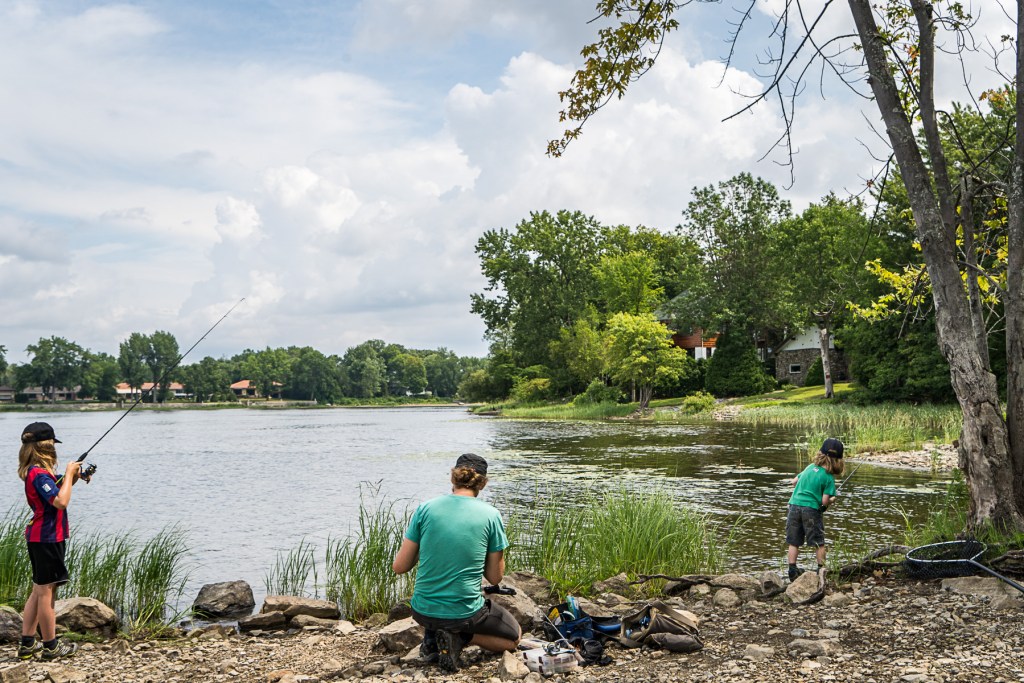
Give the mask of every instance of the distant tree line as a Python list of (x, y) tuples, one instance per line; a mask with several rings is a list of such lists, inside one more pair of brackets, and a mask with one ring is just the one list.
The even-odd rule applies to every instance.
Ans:
[(247, 379), (262, 397), (279, 395), (283, 398), (331, 403), (346, 398), (419, 395), (428, 392), (437, 397), (453, 398), (465, 376), (483, 365), (483, 358), (461, 357), (446, 348), (418, 350), (373, 339), (348, 349), (342, 356), (325, 354), (311, 347), (268, 348), (261, 350), (246, 350), (230, 358), (215, 359), (209, 356), (190, 364), (183, 364), (169, 372), (180, 356), (179, 344), (171, 332), (157, 331), (151, 334), (133, 333), (120, 345), (118, 356), (89, 350), (60, 336), (47, 337), (27, 346), (28, 363), (7, 364), (5, 347), (0, 345), (0, 378), (17, 392), (37, 385), (52, 401), (58, 390), (78, 388), (76, 395), (108, 402), (117, 398), (116, 385), (123, 382), (138, 394), (144, 384), (154, 383), (150, 400), (163, 401), (169, 398), (171, 382), (179, 382), (195, 402), (228, 401), (237, 400), (230, 384)]

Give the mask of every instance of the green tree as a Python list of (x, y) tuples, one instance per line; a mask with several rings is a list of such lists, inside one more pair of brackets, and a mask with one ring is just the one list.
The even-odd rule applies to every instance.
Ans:
[(144, 334), (136, 332), (130, 335), (128, 339), (120, 343), (119, 350), (118, 363), (122, 380), (131, 388), (136, 391), (141, 391), (142, 384), (146, 381), (147, 372), (146, 357), (149, 351), (149, 338)]
[(44, 395), (50, 395), (51, 401), (55, 400), (55, 389), (74, 389), (81, 383), (87, 362), (86, 351), (80, 346), (61, 337), (54, 336), (47, 339), (42, 337), (36, 344), (27, 345), (26, 351), (31, 357), (30, 361), (23, 366), (21, 380), (28, 383), (24, 386), (33, 385), (40, 386)]
[[(988, 345), (982, 342), (976, 298), (971, 292), (974, 271), (969, 259), (961, 259), (960, 240), (972, 250), (974, 183), (956, 183), (953, 162), (944, 149), (934, 82), (957, 80), (936, 57), (936, 45), (962, 46), (979, 44), (977, 37), (966, 36), (972, 24), (961, 2), (954, 0), (848, 0), (863, 66), (860, 75), (873, 96), (904, 185), (931, 284), (939, 345), (950, 366), (952, 384), (964, 415), (959, 449), (970, 497), (969, 525), (976, 528), (989, 523), (1008, 529), (1024, 529), (1024, 136), (1016, 134), (1004, 176), (977, 184), (1002, 189), (1006, 208), (1006, 283), (1003, 291), (1007, 382), (1005, 419), (996, 380), (986, 359)], [(583, 49), (586, 62), (563, 94), (562, 120), (576, 123), (548, 145), (555, 156), (579, 135), (583, 123), (611, 99), (623, 96), (630, 84), (654, 65), (662, 39), (680, 25), (674, 14), (690, 2), (652, 2), (645, 0), (598, 0), (598, 13), (615, 24), (599, 28), (597, 41)], [(835, 55), (821, 46), (842, 44), (837, 36), (819, 34), (833, 23), (819, 21), (821, 14), (807, 16), (799, 0), (783, 0), (772, 35), (780, 41), (764, 91), (747, 106), (778, 97), (786, 123), (792, 123), (796, 94), (802, 91), (804, 75), (819, 72), (816, 60), (828, 60)], [(1002, 52), (1016, 56), (1015, 84), (1024, 83), (1024, 64), (1019, 47), (1024, 44), (1024, 1), (1016, 2), (1016, 36), (989, 36), (990, 44), (1007, 46)], [(1024, 102), (1018, 97), (1012, 105), (1017, 128), (1024, 124)], [(854, 79), (853, 64), (833, 64), (833, 73)], [(733, 48), (739, 47), (744, 21), (733, 32)], [(788, 130), (781, 139), (783, 146), (790, 140)]]
[(623, 312), (639, 315), (652, 312), (662, 301), (665, 289), (660, 285), (657, 270), (657, 263), (652, 255), (637, 251), (632, 251), (620, 254), (604, 254), (593, 271), (604, 308), (608, 314)]
[(319, 351), (309, 346), (291, 350), (290, 378), (287, 383), (289, 395), (299, 399), (330, 403), (342, 397), (339, 379), (337, 359), (328, 357)]
[(169, 332), (159, 330), (148, 336), (148, 347), (144, 355), (144, 360), (150, 371), (154, 387), (153, 400), (163, 402), (169, 396), (169, 384), (174, 380), (173, 369), (180, 359), (179, 347), (176, 338)]
[(398, 369), (398, 375), (403, 393), (407, 391), (412, 394), (418, 394), (423, 392), (427, 384), (426, 368), (422, 358), (409, 352), (397, 356), (395, 363)]
[(693, 189), (693, 197), (684, 213), (685, 221), (680, 230), (701, 248), (703, 272), (667, 308), (677, 320), (709, 329), (742, 328), (751, 334), (770, 340), (799, 318), (790, 296), (786, 270), (787, 255), (780, 250), (780, 224), (791, 215), (789, 203), (779, 197), (777, 189), (768, 181), (743, 173), (715, 186)]
[(435, 396), (450, 398), (454, 396), (464, 374), (459, 357), (454, 352), (442, 347), (424, 357), (423, 361), (426, 375), (427, 386)]
[(256, 388), (260, 395), (267, 399), (281, 392), (288, 382), (291, 363), (291, 358), (285, 349), (279, 348), (273, 349), (268, 347), (263, 350), (254, 352), (249, 351), (241, 366), (241, 371), (245, 376)]
[(685, 352), (672, 343), (670, 330), (650, 314), (634, 315), (627, 313), (617, 313), (610, 318), (607, 329), (609, 338), (608, 348), (609, 364), (612, 378), (620, 383), (635, 386), (639, 395), (639, 409), (646, 410), (656, 387), (673, 383), (693, 371), (693, 361)]
[(187, 392), (191, 394), (195, 402), (202, 403), (213, 401), (230, 401), (235, 400), (235, 394), (230, 390), (231, 379), (228, 362), (206, 356), (200, 361), (181, 368), (181, 374), (182, 382)]
[(0, 379), (5, 375), (8, 368), (8, 363), (6, 359), (6, 350), (7, 352), (6, 346), (0, 345)]
[(370, 398), (383, 394), (387, 385), (387, 366), (381, 355), (381, 350), (371, 341), (349, 348), (344, 355), (342, 361), (347, 377), (351, 395), (361, 398)]
[(606, 336), (594, 324), (584, 318), (574, 322), (572, 326), (560, 330), (558, 339), (551, 343), (551, 355), (556, 364), (566, 368), (571, 378), (570, 389), (575, 394), (587, 387), (595, 380), (602, 380), (608, 375), (608, 353)]
[(765, 371), (763, 365), (757, 356), (752, 337), (741, 329), (736, 331), (730, 330), (719, 336), (715, 352), (706, 364), (705, 385), (708, 392), (718, 397), (742, 396), (758, 394), (774, 388), (775, 382)]
[(81, 387), (78, 393), (79, 397), (93, 397), (101, 401), (112, 401), (117, 399), (116, 386), (120, 377), (120, 369), (117, 359), (106, 353), (94, 353), (86, 351), (85, 356), (86, 363), (82, 376)]
[(559, 329), (570, 326), (593, 299), (595, 292), (594, 269), (602, 254), (603, 229), (597, 221), (578, 212), (560, 211), (554, 215), (545, 211), (532, 213), (511, 231), (504, 228), (486, 231), (477, 244), (476, 249), (487, 284), (484, 293), (473, 294), (471, 310), (482, 317), (491, 340), (502, 337), (521, 365), (547, 364), (549, 343), (558, 338)]
[(792, 294), (794, 306), (800, 316), (801, 327), (811, 324), (817, 325), (820, 345), (820, 367), (826, 399), (834, 396), (829, 342), (836, 319), (843, 311), (850, 299), (861, 298), (861, 293), (870, 290), (871, 276), (865, 266), (866, 262), (878, 257), (884, 248), (876, 227), (872, 228), (864, 214), (862, 202), (858, 199), (844, 201), (829, 193), (820, 203), (812, 204), (799, 215), (783, 222), (780, 227), (781, 252), (787, 255), (789, 290)]

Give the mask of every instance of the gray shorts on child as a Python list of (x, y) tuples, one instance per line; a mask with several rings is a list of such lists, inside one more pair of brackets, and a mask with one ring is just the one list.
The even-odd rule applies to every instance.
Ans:
[(794, 505), (790, 504), (788, 510), (786, 528), (786, 541), (788, 545), (799, 547), (805, 544), (816, 547), (825, 546), (823, 515), (821, 510), (809, 507)]

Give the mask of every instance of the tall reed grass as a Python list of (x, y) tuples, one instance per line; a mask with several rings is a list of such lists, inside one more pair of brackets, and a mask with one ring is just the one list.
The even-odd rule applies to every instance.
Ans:
[(870, 406), (857, 406), (848, 403), (763, 406), (745, 408), (735, 417), (736, 421), (757, 424), (768, 424), (807, 429), (816, 434), (836, 436), (845, 442), (850, 452), (899, 450), (908, 448), (919, 449), (927, 442), (937, 440), (943, 443), (950, 443), (959, 436), (962, 420), (959, 406), (928, 405), (914, 406), (902, 404), (882, 404)]
[[(114, 609), (129, 630), (167, 621), (169, 610), (182, 595), (189, 571), (186, 561), (188, 552), (185, 533), (178, 527), (171, 527), (161, 531), (148, 541), (139, 542), (132, 533), (110, 534), (77, 534), (68, 541), (66, 563), (72, 580), (59, 590), (61, 597), (93, 597)], [(24, 529), (27, 519), (12, 508), (0, 522), (0, 603), (22, 609), (31, 591), (31, 570), (25, 545)]]
[(513, 516), (509, 523), (510, 548), (507, 553), (509, 569), (529, 570), (546, 577), (563, 593), (587, 593), (593, 582), (624, 572), (632, 576), (640, 574), (660, 574), (677, 575), (721, 572), (734, 542), (731, 533), (712, 524), (706, 516), (677, 506), (669, 493), (661, 491), (638, 492), (622, 489), (606, 494), (594, 494), (594, 504), (573, 507), (565, 504), (556, 496), (539, 492), (530, 511)]
[(273, 595), (306, 596), (319, 597), (317, 589), (317, 570), (314, 556), (315, 546), (303, 538), (296, 547), (284, 552), (278, 552), (274, 564), (264, 577), (264, 585), (267, 593)]
[(392, 564), (411, 516), (408, 509), (397, 513), (394, 503), (378, 501), (371, 507), (362, 503), (359, 514), (358, 527), (353, 535), (341, 540), (329, 539), (326, 552), (326, 597), (337, 602), (343, 613), (353, 618), (362, 618), (376, 612), (387, 612), (394, 604), (411, 595), (415, 571), (397, 576), (392, 570)]

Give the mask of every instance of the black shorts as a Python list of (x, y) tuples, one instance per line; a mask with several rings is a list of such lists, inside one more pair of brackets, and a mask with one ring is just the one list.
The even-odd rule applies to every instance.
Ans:
[(825, 546), (825, 541), (822, 511), (809, 507), (794, 505), (789, 505), (788, 510), (786, 528), (786, 541), (788, 545), (799, 547), (805, 544), (816, 547)]
[(66, 541), (55, 543), (27, 542), (29, 556), (32, 568), (32, 583), (39, 585), (45, 585), (54, 584), (61, 585), (69, 581), (69, 575), (65, 565), (66, 547)]
[(427, 630), (443, 630), (465, 634), (478, 634), (492, 636), (514, 641), (518, 641), (521, 636), (521, 631), (519, 625), (511, 614), (501, 606), (487, 599), (484, 606), (475, 614), (468, 618), (456, 620), (436, 618), (421, 614), (413, 610), (413, 619)]

